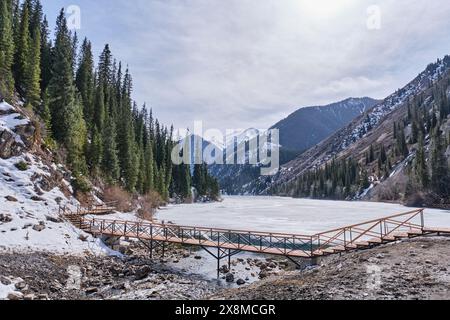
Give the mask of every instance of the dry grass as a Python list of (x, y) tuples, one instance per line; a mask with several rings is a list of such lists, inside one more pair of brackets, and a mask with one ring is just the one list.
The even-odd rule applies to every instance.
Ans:
[(117, 210), (123, 212), (131, 212), (135, 209), (134, 208), (133, 198), (131, 194), (119, 187), (115, 186), (106, 187), (103, 193), (103, 201), (106, 202), (113, 202), (117, 201)]
[(138, 213), (139, 218), (146, 220), (152, 221), (153, 220), (153, 216), (155, 212), (160, 206), (164, 205), (164, 202), (159, 194), (153, 191), (152, 191), (147, 194), (143, 196), (141, 196), (137, 199)]

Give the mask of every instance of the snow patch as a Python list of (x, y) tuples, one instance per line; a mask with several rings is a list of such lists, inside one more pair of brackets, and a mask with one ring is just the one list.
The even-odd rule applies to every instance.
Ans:
[[(37, 188), (32, 180), (38, 175), (46, 176), (50, 175), (48, 168), (39, 158), (31, 154), (24, 154), (23, 156), (6, 159), (0, 159), (0, 200), (1, 214), (8, 219), (0, 223), (0, 251), (6, 251), (10, 252), (23, 251), (29, 252), (36, 251), (47, 251), (58, 254), (82, 254), (86, 253), (97, 254), (113, 254), (101, 241), (90, 236), (76, 228), (68, 222), (62, 221), (58, 215), (59, 204), (74, 208), (79, 204), (73, 197), (67, 197), (58, 187), (46, 192)], [(28, 163), (28, 170), (20, 171), (14, 165), (22, 160)], [(79, 236), (86, 237), (86, 241), (81, 241)], [(44, 226), (41, 231), (39, 225)]]

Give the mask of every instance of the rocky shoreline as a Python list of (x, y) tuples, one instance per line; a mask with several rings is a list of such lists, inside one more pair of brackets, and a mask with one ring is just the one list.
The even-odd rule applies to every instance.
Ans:
[(235, 290), (227, 290), (213, 294), (212, 299), (241, 300), (384, 300), (450, 300), (450, 238), (438, 237), (423, 237), (386, 245), (363, 251), (358, 251), (324, 258), (317, 266), (309, 268), (301, 272), (293, 272), (271, 277), (247, 287)]
[[(428, 238), (424, 237), (382, 246), (372, 249), (328, 257), (321, 260), (317, 266), (308, 267), (301, 271), (294, 271), (294, 266), (282, 259), (255, 257), (237, 257), (232, 260), (231, 269), (226, 265), (221, 266), (221, 277), (219, 281), (201, 274), (201, 268), (194, 263), (207, 259), (197, 251), (193, 252), (184, 247), (171, 246), (163, 258), (158, 254), (151, 260), (147, 248), (133, 242), (127, 247), (128, 255), (120, 257), (94, 256), (60, 256), (42, 252), (18, 253), (0, 253), (0, 293), (9, 290), (4, 298), (12, 300), (181, 300), (213, 299), (226, 300), (379, 300), (450, 299), (450, 238)], [(196, 273), (184, 268), (188, 263), (198, 269)]]
[[(208, 259), (200, 252), (177, 246), (168, 246), (163, 258), (161, 251), (155, 253), (154, 260), (150, 258), (148, 249), (138, 242), (121, 241), (115, 248), (123, 252), (124, 256), (96, 256), (88, 254), (83, 256), (56, 255), (44, 252), (18, 252), (0, 253), (0, 285), (6, 290), (4, 298), (11, 300), (97, 300), (101, 299), (114, 300), (156, 300), (203, 299), (227, 288), (247, 285), (252, 282), (281, 272), (289, 266), (284, 260), (279, 261), (269, 258), (265, 259), (255, 258), (236, 258), (231, 261), (231, 269), (226, 264), (221, 267), (221, 279), (219, 280), (185, 269), (184, 266)], [(211, 266), (211, 261), (203, 261)]]

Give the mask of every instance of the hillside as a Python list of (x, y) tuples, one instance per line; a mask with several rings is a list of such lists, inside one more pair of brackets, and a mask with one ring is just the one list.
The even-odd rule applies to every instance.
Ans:
[[(339, 199), (361, 199), (381, 201), (397, 201), (418, 205), (422, 204), (444, 206), (449, 202), (447, 190), (441, 180), (448, 181), (448, 151), (450, 126), (448, 116), (450, 109), (449, 99), (450, 57), (446, 56), (443, 60), (439, 60), (430, 66), (411, 82), (353, 121), (348, 125), (292, 161), (284, 165), (279, 174), (270, 180), (260, 179), (254, 183), (257, 193), (265, 193), (304, 197)], [(427, 177), (425, 182), (417, 176), (417, 168), (422, 169), (422, 175)]]
[[(375, 105), (378, 101), (371, 98), (351, 98), (324, 106), (307, 107), (301, 108), (276, 124), (270, 129), (278, 129), (280, 134), (280, 164), (284, 164), (292, 160), (302, 152), (315, 145), (350, 122)], [(210, 167), (211, 174), (217, 178), (222, 190), (229, 194), (248, 194), (254, 192), (254, 183), (260, 176), (260, 168), (249, 165), (214, 165)], [(245, 137), (249, 132), (253, 132), (255, 129), (249, 129), (239, 135)]]
[(69, 223), (62, 220), (58, 215), (59, 205), (75, 208), (79, 203), (73, 196), (73, 191), (70, 185), (71, 175), (62, 165), (57, 165), (54, 161), (53, 156), (46, 148), (41, 148), (42, 142), (35, 125), (19, 108), (2, 102), (0, 108), (0, 205), (2, 209), (0, 215), (0, 251), (30, 251), (41, 250), (59, 253), (83, 254), (85, 253), (98, 254), (111, 252), (99, 239), (95, 239), (78, 230)]
[(291, 150), (304, 151), (310, 148), (340, 129), (372, 107), (380, 101), (366, 97), (364, 98), (351, 98), (338, 102), (323, 106), (307, 107), (301, 108), (276, 124), (270, 129), (278, 129), (280, 132), (280, 144), (284, 147)]

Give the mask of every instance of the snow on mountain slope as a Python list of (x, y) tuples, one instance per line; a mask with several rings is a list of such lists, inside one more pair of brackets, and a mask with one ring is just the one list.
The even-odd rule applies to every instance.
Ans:
[[(18, 128), (31, 127), (31, 121), (18, 110), (7, 103), (0, 103), (0, 137), (3, 137), (8, 133), (8, 137), (13, 139), (18, 145), (22, 145), (24, 151), (21, 152), (14, 146), (16, 156), (10, 157), (0, 157), (0, 251), (50, 251), (54, 253), (65, 254), (63, 253), (78, 254), (88, 253), (95, 254), (105, 254), (112, 253), (99, 239), (95, 239), (77, 229), (69, 223), (62, 220), (58, 215), (59, 205), (77, 206), (78, 202), (71, 194), (71, 187), (66, 178), (71, 176), (61, 166), (57, 166), (40, 155), (31, 153), (18, 132)], [(5, 149), (11, 147), (11, 141), (0, 138), (0, 148)], [(33, 132), (33, 128), (26, 128), (28, 132)]]
[(345, 158), (353, 155), (357, 157), (373, 143), (377, 143), (388, 131), (392, 129), (394, 121), (400, 121), (405, 115), (408, 100), (426, 94), (431, 95), (429, 91), (431, 86), (442, 78), (450, 70), (450, 57), (446, 56), (443, 60), (439, 60), (435, 63), (430, 65), (412, 81), (357, 118), (348, 125), (295, 159), (282, 167), (278, 175), (274, 177), (268, 183), (266, 180), (260, 179), (253, 183), (258, 185), (258, 192), (264, 193), (274, 186), (279, 186), (292, 181), (306, 171), (319, 168), (329, 161), (334, 158)]

